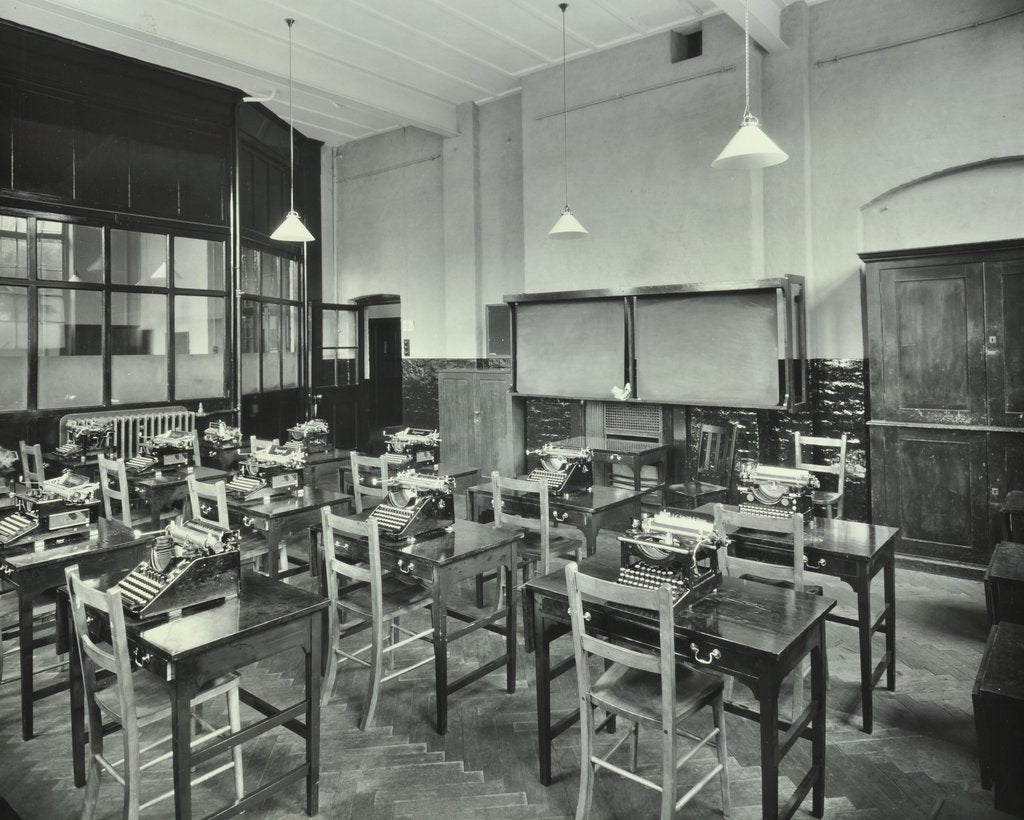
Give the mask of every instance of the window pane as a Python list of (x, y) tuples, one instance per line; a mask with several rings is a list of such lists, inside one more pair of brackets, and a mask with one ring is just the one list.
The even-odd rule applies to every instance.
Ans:
[(27, 408), (28, 354), (28, 289), (18, 287), (0, 286), (0, 411), (11, 410), (23, 410)]
[(262, 296), (280, 297), (281, 293), (281, 266), (282, 258), (265, 251), (261, 253), (261, 270), (262, 292)]
[(347, 310), (345, 311), (337, 311), (337, 338), (333, 345), (341, 347), (357, 347), (358, 313), (354, 310)]
[(111, 400), (113, 404), (160, 401), (166, 401), (168, 397), (167, 380), (167, 296), (160, 294), (124, 293), (111, 293), (111, 323), (110, 338), (111, 360)]
[(281, 348), (280, 305), (272, 304), (264, 304), (262, 320), (262, 377), (263, 391), (279, 389), (281, 385), (280, 367), (281, 359)]
[(225, 396), (224, 371), (224, 353), (226, 342), (225, 300), (221, 297), (175, 296), (174, 350), (175, 354), (175, 400)]
[(174, 274), (176, 286), (186, 288), (220, 290), (224, 289), (224, 242), (180, 237), (174, 237)]
[(283, 297), (288, 299), (299, 300), (299, 264), (296, 260), (286, 259), (282, 259), (283, 274), (284, 280), (284, 288)]
[(103, 255), (103, 233), (102, 228), (39, 220), (36, 233), (38, 278), (48, 280), (99, 283), (103, 283), (104, 276)]
[(252, 248), (243, 247), (241, 251), (241, 263), (240, 286), (244, 293), (258, 295), (260, 291), (260, 252)]
[(260, 363), (260, 307), (258, 303), (250, 300), (243, 300), (241, 311), (241, 363), (242, 391), (246, 394), (256, 393), (260, 391), (259, 371)]
[(38, 337), (39, 375), (38, 396), (40, 408), (49, 408), (99, 405), (102, 400), (102, 349), (103, 298), (101, 292), (63, 289), (39, 289)]
[(110, 233), (111, 280), (113, 284), (167, 287), (167, 236), (159, 234), (132, 232), (112, 229)]
[(357, 351), (353, 348), (347, 349), (338, 349), (336, 352), (337, 385), (353, 385), (357, 383), (356, 375), (357, 363)]
[(337, 345), (337, 311), (326, 309), (320, 311), (322, 323), (321, 347), (333, 347)]
[(299, 383), (299, 308), (295, 306), (283, 306), (282, 353), (282, 387), (297, 387)]
[(27, 220), (19, 217), (0, 215), (0, 276), (20, 278), (28, 278), (27, 253)]
[(325, 348), (320, 351), (320, 355), (314, 358), (314, 371), (313, 378), (315, 386), (333, 386), (335, 383), (335, 349)]

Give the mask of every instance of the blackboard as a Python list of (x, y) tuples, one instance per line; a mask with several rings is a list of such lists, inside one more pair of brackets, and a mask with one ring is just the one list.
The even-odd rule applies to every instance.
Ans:
[(669, 295), (636, 298), (635, 319), (636, 396), (642, 400), (694, 404), (726, 404), (732, 406), (774, 406), (780, 403), (779, 361), (785, 354), (780, 350), (779, 315), (776, 289), (758, 291)]
[(614, 298), (522, 303), (515, 303), (515, 367), (516, 391), (520, 393), (570, 398), (586, 398), (611, 397), (611, 386), (622, 386), (625, 381), (625, 330), (624, 299)]

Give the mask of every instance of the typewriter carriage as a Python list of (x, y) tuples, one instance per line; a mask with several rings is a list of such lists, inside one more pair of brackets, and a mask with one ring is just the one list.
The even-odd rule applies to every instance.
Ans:
[(537, 455), (542, 465), (530, 472), (529, 479), (546, 483), (551, 494), (567, 496), (577, 492), (588, 492), (592, 486), (593, 480), (592, 462), (594, 453), (588, 448), (565, 447), (550, 442), (536, 449), (526, 451), (526, 455)]
[(438, 533), (454, 525), (454, 482), (450, 477), (419, 473), (409, 468), (388, 479), (387, 494), (381, 503), (370, 513), (370, 517), (377, 521), (381, 536), (389, 540), (406, 540)]

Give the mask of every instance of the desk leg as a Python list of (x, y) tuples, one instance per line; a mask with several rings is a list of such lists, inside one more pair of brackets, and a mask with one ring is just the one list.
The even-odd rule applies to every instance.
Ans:
[(310, 644), (309, 651), (305, 653), (306, 690), (306, 713), (305, 718), (306, 740), (306, 763), (308, 767), (306, 782), (306, 814), (312, 817), (319, 812), (320, 754), (320, 723), (321, 649), (323, 618), (319, 613), (310, 617)]
[(179, 678), (173, 683), (171, 695), (171, 719), (173, 763), (173, 781), (176, 818), (180, 820), (189, 820), (191, 816), (191, 741), (192, 725), (190, 704), (196, 690), (185, 680)]
[(762, 816), (766, 820), (777, 820), (779, 812), (778, 778), (779, 764), (778, 704), (781, 681), (776, 679), (775, 672), (762, 675), (758, 687), (761, 757)]
[(896, 687), (896, 672), (895, 668), (896, 654), (896, 643), (895, 639), (896, 625), (895, 565), (894, 555), (890, 555), (888, 561), (883, 568), (884, 604), (887, 610), (886, 620), (885, 647), (888, 658), (886, 685), (888, 690), (895, 691)]
[(517, 651), (517, 617), (516, 612), (517, 596), (515, 586), (515, 580), (517, 557), (517, 550), (514, 544), (509, 549), (506, 568), (504, 568), (505, 582), (506, 621), (505, 623), (507, 660), (506, 665), (506, 679), (507, 693), (512, 694), (516, 689)]
[(528, 589), (526, 604), (533, 612), (535, 680), (537, 703), (538, 740), (539, 778), (542, 785), (549, 786), (551, 781), (551, 746), (552, 742), (551, 727), (550, 672), (550, 644), (545, 626), (545, 618), (535, 605), (534, 593)]
[(436, 711), (437, 727), (438, 734), (445, 735), (447, 730), (447, 711), (448, 686), (447, 663), (447, 580), (443, 573), (435, 571), (435, 575), (433, 587), (434, 597), (431, 609), (432, 619), (435, 663)]
[[(267, 547), (267, 568), (269, 576), (273, 579), (277, 579), (282, 568), (287, 568), (287, 556), (281, 541), (281, 527), (274, 521), (270, 521), (268, 530), (264, 533)], [(282, 550), (285, 554), (282, 563)]]
[(595, 555), (597, 550), (597, 537), (601, 527), (601, 523), (597, 515), (591, 515), (586, 518), (584, 526), (579, 528), (585, 538), (586, 550), (586, 555), (589, 557)]
[(872, 647), (870, 587), (871, 579), (868, 574), (866, 565), (860, 564), (857, 571), (858, 627), (862, 698), (862, 709), (863, 731), (869, 734), (873, 732)]
[(811, 651), (811, 698), (818, 704), (816, 712), (812, 719), (811, 733), (812, 747), (812, 766), (818, 771), (812, 789), (812, 815), (820, 819), (824, 814), (825, 781), (826, 729), (826, 680), (824, 660), (824, 654), (827, 650), (825, 640), (825, 622), (822, 618), (820, 625), (818, 646)]
[(160, 513), (162, 506), (162, 493), (155, 489), (149, 493), (150, 523), (153, 530), (159, 529), (160, 521)]
[(33, 654), (34, 632), (32, 600), (30, 596), (23, 596), (19, 590), (18, 600), (19, 606), (19, 638), (21, 714), (23, 740), (28, 740), (32, 738), (34, 733), (33, 710)]

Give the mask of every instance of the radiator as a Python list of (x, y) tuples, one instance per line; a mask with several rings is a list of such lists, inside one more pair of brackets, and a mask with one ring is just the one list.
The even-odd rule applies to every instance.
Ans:
[(188, 431), (196, 431), (196, 413), (179, 406), (170, 406), (163, 408), (72, 414), (63, 417), (60, 422), (60, 441), (64, 444), (67, 440), (66, 429), (68, 420), (88, 418), (112, 421), (114, 426), (112, 440), (112, 446), (117, 457), (127, 459), (138, 455), (140, 441), (172, 429), (182, 429)]

